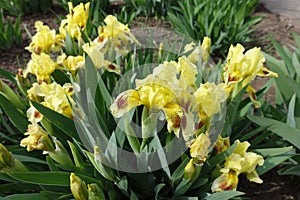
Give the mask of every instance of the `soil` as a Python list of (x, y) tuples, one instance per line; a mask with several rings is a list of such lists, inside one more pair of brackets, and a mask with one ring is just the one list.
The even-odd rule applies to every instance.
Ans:
[[(249, 48), (253, 46), (260, 46), (262, 50), (275, 56), (278, 56), (275, 51), (270, 41), (270, 35), (273, 35), (274, 39), (282, 44), (291, 45), (295, 45), (291, 32), (295, 32), (300, 34), (300, 29), (293, 26), (291, 22), (265, 9), (263, 5), (260, 5), (254, 15), (264, 15), (263, 20), (258, 24), (253, 27), (253, 32), (251, 37), (254, 38), (252, 43), (248, 44)], [(274, 169), (262, 176), (264, 183), (260, 185), (254, 183), (250, 183), (246, 180), (242, 178), (238, 190), (247, 192), (247, 196), (251, 199), (262, 199), (266, 200), (271, 199), (293, 200), (300, 199), (300, 188), (299, 184), (295, 184), (293, 177), (289, 176), (279, 176), (277, 173), (277, 169)], [(5, 50), (0, 51), (0, 68), (7, 70), (16, 74), (19, 68), (25, 68), (30, 58), (30, 53), (24, 49), (30, 42), (29, 36), (23, 30), (23, 41), (21, 45)], [(58, 30), (57, 16), (64, 16), (65, 12), (61, 9), (53, 8), (54, 12), (50, 12), (46, 14), (40, 13), (28, 14), (23, 17), (21, 22), (28, 30), (33, 35), (35, 32), (34, 25), (35, 21), (40, 20), (51, 28)], [(129, 25), (137, 27), (140, 26), (144, 27), (147, 26), (156, 26), (169, 28), (170, 24), (162, 20), (157, 21), (152, 18), (148, 19), (142, 18), (138, 18)], [(268, 79), (257, 79), (255, 85), (260, 86), (265, 83)], [(274, 89), (266, 98), (273, 100)]]

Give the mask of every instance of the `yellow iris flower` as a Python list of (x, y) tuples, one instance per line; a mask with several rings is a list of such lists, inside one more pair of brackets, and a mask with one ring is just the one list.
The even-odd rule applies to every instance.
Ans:
[[(249, 50), (244, 54), (245, 49), (242, 45), (238, 44), (235, 46), (231, 45), (228, 54), (226, 64), (224, 68), (223, 76), (225, 84), (225, 88), (229, 94), (237, 87), (238, 83), (240, 83), (238, 91), (242, 88), (247, 85), (253, 80), (254, 80), (256, 76), (264, 76), (277, 77), (279, 76), (262, 65), (265, 61), (264, 57), (260, 51), (260, 48), (253, 48)], [(253, 93), (249, 93), (252, 98), (250, 99), (255, 100)], [(247, 90), (252, 92), (253, 92), (252, 88)], [(253, 102), (258, 106), (257, 102)]]
[(261, 183), (263, 182), (259, 177), (255, 169), (258, 165), (261, 166), (263, 165), (264, 161), (263, 157), (255, 153), (251, 152), (247, 152), (247, 150), (250, 145), (247, 141), (241, 143), (238, 139), (235, 143), (237, 145), (235, 150), (225, 161), (224, 167), (219, 171), (223, 174), (214, 181), (212, 187), (212, 191), (219, 191), (231, 189), (235, 190), (237, 186), (238, 180), (238, 175), (242, 173), (246, 173), (246, 177), (252, 182)]
[(56, 37), (56, 32), (54, 29), (50, 30), (50, 28), (42, 23), (41, 21), (37, 21), (36, 23), (35, 21), (35, 27), (37, 31), (37, 33), (32, 37), (32, 41), (25, 49), (29, 50), (31, 52), (35, 52), (33, 53), (40, 54), (41, 52), (45, 52), (47, 53), (51, 50), (59, 51), (57, 50), (59, 50), (61, 46), (61, 42), (57, 36)]
[(64, 52), (62, 55), (58, 56), (57, 60), (57, 64), (61, 66), (63, 68), (69, 70), (74, 76), (78, 70), (79, 69), (84, 65), (84, 57), (80, 55), (76, 56), (67, 56)]
[(27, 151), (38, 150), (49, 151), (54, 150), (51, 140), (46, 132), (37, 124), (29, 124), (28, 127), (27, 132), (24, 134), (29, 136), (21, 140), (20, 145), (23, 147), (27, 147)]
[(62, 20), (61, 25), (60, 23), (59, 31), (62, 38), (66, 38), (66, 31), (67, 31), (71, 38), (75, 38), (79, 39), (81, 36), (81, 30), (85, 30), (87, 22), (89, 16), (89, 12), (90, 2), (89, 2), (85, 4), (81, 3), (75, 7), (74, 8), (71, 2), (68, 3), (69, 9), (69, 13), (66, 17), (66, 19)]
[(193, 138), (200, 127), (196, 124), (194, 113), (198, 114), (198, 123), (202, 122), (206, 123), (209, 117), (215, 114), (221, 110), (220, 105), (225, 99), (226, 95), (222, 84), (216, 86), (214, 83), (210, 83), (202, 84), (198, 90), (196, 90), (196, 79), (197, 71), (195, 65), (187, 59), (187, 57), (183, 56), (178, 59), (178, 62), (173, 61), (165, 62), (154, 69), (152, 74), (141, 80), (136, 80), (136, 89), (127, 90), (119, 95), (111, 107), (112, 114), (116, 117), (120, 117), (131, 109), (140, 105), (144, 105), (149, 109), (156, 112), (162, 110), (168, 123), (168, 131), (173, 131), (178, 138), (179, 136), (180, 127), (182, 127), (182, 134), (188, 145)]
[(37, 77), (37, 81), (40, 82), (50, 82), (50, 76), (54, 71), (56, 68), (56, 63), (51, 59), (50, 55), (47, 54), (43, 52), (39, 54), (32, 53), (31, 58), (31, 59), (27, 65), (26, 69), (24, 71), (24, 78), (26, 78), (29, 73), (33, 74)]
[(87, 43), (82, 46), (83, 49), (88, 55), (91, 59), (92, 60), (94, 65), (97, 69), (102, 68), (102, 67), (111, 72), (113, 72), (119, 74), (120, 74), (121, 71), (119, 66), (106, 60), (105, 59), (103, 49), (103, 45), (92, 42), (88, 43)]
[(199, 123), (203, 122), (206, 123), (207, 119), (211, 117), (215, 114), (221, 111), (221, 103), (225, 101), (226, 99), (226, 95), (223, 84), (214, 85), (216, 84), (214, 83), (204, 83), (206, 84), (201, 84), (199, 88), (195, 91), (194, 95), (196, 99), (196, 109), (198, 113), (199, 121)]
[(191, 156), (197, 164), (202, 164), (205, 162), (208, 155), (210, 146), (211, 144), (210, 139), (208, 133), (203, 133), (198, 136), (197, 137), (193, 142), (190, 147), (190, 154)]
[(238, 178), (238, 174), (234, 171), (229, 171), (228, 173), (224, 173), (216, 179), (214, 181), (211, 187), (212, 192), (218, 192), (228, 190), (236, 190), (238, 183), (239, 179)]
[[(60, 85), (55, 82), (50, 84), (47, 84), (44, 82), (41, 84), (34, 83), (31, 88), (27, 91), (28, 97), (32, 100), (39, 102), (43, 105), (49, 108), (70, 118), (74, 117), (73, 116), (72, 109), (69, 102), (74, 103), (71, 97), (73, 94), (73, 88), (70, 84), (66, 84), (63, 86)], [(38, 115), (37, 111), (35, 110), (31, 107), (27, 112), (29, 119), (32, 119), (32, 122), (37, 122), (41, 120), (41, 115)]]

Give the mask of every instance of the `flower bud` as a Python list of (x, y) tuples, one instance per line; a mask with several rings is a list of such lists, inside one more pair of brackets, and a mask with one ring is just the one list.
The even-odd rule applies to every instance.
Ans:
[(193, 159), (190, 159), (190, 160), (184, 169), (184, 173), (183, 177), (186, 179), (192, 179), (195, 172), (195, 168), (193, 163)]
[(0, 143), (0, 170), (1, 170), (6, 167), (12, 167), (13, 165), (13, 158), (12, 154), (8, 151), (6, 147)]
[(73, 173), (71, 173), (70, 178), (70, 188), (73, 195), (76, 200), (89, 200), (88, 195), (87, 187), (83, 180), (81, 179)]
[(95, 184), (88, 184), (88, 192), (89, 200), (100, 200), (105, 199), (105, 196), (103, 192), (99, 186)]
[(207, 37), (203, 37), (205, 38), (203, 39), (201, 48), (202, 52), (202, 59), (204, 63), (207, 63), (210, 55), (210, 49), (211, 43), (211, 39)]
[(5, 146), (0, 143), (0, 171), (1, 173), (12, 172), (21, 172), (28, 171), (26, 167), (24, 166), (22, 162), (12, 157), (14, 156), (9, 152)]

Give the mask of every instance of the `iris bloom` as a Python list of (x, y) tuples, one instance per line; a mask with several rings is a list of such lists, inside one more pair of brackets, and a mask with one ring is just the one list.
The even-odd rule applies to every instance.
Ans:
[(50, 28), (42, 23), (41, 21), (37, 21), (36, 23), (35, 21), (35, 27), (37, 31), (37, 33), (32, 37), (32, 41), (29, 46), (24, 49), (26, 49), (37, 54), (41, 54), (39, 53), (44, 52), (48, 53), (51, 50), (59, 51), (61, 44), (59, 37), (56, 36), (56, 33), (54, 29), (52, 30), (50, 30)]
[(236, 190), (238, 183), (238, 174), (234, 171), (229, 171), (228, 173), (224, 173), (216, 179), (214, 181), (211, 187), (212, 192), (216, 192), (228, 190)]
[(66, 54), (61, 54), (63, 55), (58, 56), (57, 61), (58, 65), (62, 66), (63, 68), (69, 70), (74, 76), (80, 67), (81, 68), (84, 64), (84, 57), (80, 55), (76, 56), (66, 56)]
[[(73, 94), (73, 88), (70, 84), (66, 84), (63, 86), (60, 85), (55, 82), (50, 84), (47, 84), (43, 82), (43, 83), (39, 85), (40, 84), (34, 83), (32, 86), (27, 92), (30, 99), (39, 102), (43, 105), (49, 108), (70, 118), (74, 117), (73, 116), (72, 109), (69, 102), (73, 103), (73, 101), (71, 97)], [(29, 110), (33, 110), (32, 106), (27, 112), (29, 119), (33, 119), (32, 122), (37, 122), (35, 118), (39, 117), (39, 121), (41, 120), (39, 115), (35, 112)], [(35, 115), (33, 116), (30, 115)]]
[(259, 177), (255, 169), (258, 165), (261, 166), (263, 165), (264, 161), (263, 157), (255, 153), (251, 152), (247, 152), (247, 150), (250, 145), (247, 141), (241, 143), (238, 139), (235, 143), (237, 145), (235, 150), (225, 161), (224, 167), (219, 171), (223, 174), (213, 182), (212, 189), (213, 192), (217, 191), (228, 190), (235, 190), (237, 186), (238, 180), (238, 174), (245, 173), (249, 181), (259, 183), (263, 182)]
[(59, 31), (62, 38), (66, 38), (66, 33), (67, 31), (71, 38), (75, 38), (79, 39), (81, 36), (81, 31), (85, 30), (89, 14), (89, 10), (90, 4), (89, 2), (85, 4), (81, 3), (75, 7), (74, 8), (71, 2), (68, 3), (69, 9), (69, 13), (66, 17), (66, 19), (62, 20), (61, 25), (60, 23)]
[(104, 21), (106, 25), (98, 27), (98, 37), (92, 42), (97, 45), (99, 50), (100, 49), (106, 56), (110, 61), (114, 60), (120, 56), (125, 55), (129, 52), (131, 48), (130, 45), (133, 44), (140, 44), (133, 35), (128, 27), (128, 25), (125, 25), (118, 21), (116, 17), (112, 15), (108, 15), (104, 20)]
[[(167, 127), (169, 132), (174, 131), (175, 135), (179, 137), (180, 126), (185, 141), (189, 141), (194, 138), (195, 134), (200, 127), (197, 125), (201, 122), (206, 123), (210, 117), (221, 110), (220, 105), (225, 99), (225, 92), (222, 84), (217, 86), (213, 83), (202, 84), (199, 89), (196, 90), (196, 80), (197, 70), (195, 65), (189, 61), (187, 57), (183, 56), (178, 59), (178, 62), (173, 61), (165, 62), (154, 69), (152, 74), (141, 80), (136, 80), (136, 88), (125, 91), (118, 96), (111, 107), (112, 113), (115, 117), (122, 117), (123, 114), (136, 107), (142, 105), (146, 106), (151, 111), (155, 112), (162, 110), (168, 123)], [(195, 119), (195, 115), (198, 115), (198, 123)]]
[(210, 139), (208, 133), (203, 133), (198, 136), (197, 137), (193, 142), (190, 147), (190, 154), (192, 158), (197, 162), (195, 163), (201, 164), (205, 162), (208, 155), (210, 145), (211, 145)]
[(199, 123), (206, 123), (208, 119), (214, 115), (215, 114), (221, 111), (221, 103), (225, 101), (226, 99), (226, 95), (223, 84), (215, 85), (215, 83), (204, 83), (206, 84), (201, 84), (200, 86), (194, 94), (194, 95), (196, 99), (196, 109), (198, 113), (199, 121)]
[(24, 78), (26, 78), (29, 73), (32, 74), (33, 74), (37, 77), (37, 81), (40, 82), (50, 82), (50, 75), (54, 72), (56, 68), (56, 64), (51, 58), (49, 55), (43, 52), (44, 53), (38, 54), (32, 53), (31, 58), (31, 59), (27, 65), (26, 69), (24, 71)]
[[(247, 85), (253, 80), (254, 80), (257, 75), (260, 76), (278, 77), (279, 76), (262, 65), (265, 61), (264, 57), (260, 51), (260, 48), (253, 48), (247, 51), (245, 54), (243, 53), (245, 50), (243, 46), (239, 44), (235, 46), (231, 45), (228, 53), (227, 60), (224, 70), (223, 76), (225, 83), (225, 87), (229, 95), (236, 87), (238, 83), (240, 83), (238, 91), (242, 88)], [(249, 93), (251, 90), (250, 96), (252, 95), (251, 99), (255, 101), (255, 97), (253, 97), (253, 91), (254, 90), (248, 89)]]
[(29, 136), (25, 137), (27, 138), (22, 139), (20, 145), (23, 147), (27, 147), (27, 151), (37, 150), (50, 151), (54, 149), (52, 144), (51, 140), (46, 132), (37, 124), (29, 124), (28, 127), (27, 132), (24, 134)]
[(103, 50), (102, 52), (103, 45), (100, 44), (100, 45), (93, 42), (89, 42), (91, 43), (87, 43), (82, 46), (83, 49), (88, 55), (91, 59), (92, 60), (94, 65), (97, 69), (101, 68), (105, 68), (107, 70), (111, 72), (116, 72), (114, 73), (120, 74), (120, 67), (117, 65), (106, 60), (105, 59)]
[(185, 103), (183, 98), (187, 98), (188, 94), (182, 95), (185, 90), (184, 88), (188, 88), (188, 86), (183, 84), (187, 82), (183, 81), (179, 81), (177, 75), (178, 75), (177, 66), (178, 63), (171, 61), (160, 65), (154, 69), (153, 73), (149, 75), (143, 80), (136, 80), (137, 89), (132, 89), (121, 93), (116, 99), (111, 107), (112, 113), (115, 117), (121, 117), (125, 113), (137, 106), (142, 105), (146, 106), (150, 111), (155, 112), (162, 110), (168, 123), (168, 132), (174, 131), (177, 137), (179, 137), (180, 125), (185, 125), (183, 126), (184, 129), (190, 125), (186, 124), (193, 121), (187, 121), (186, 123), (182, 124), (185, 114), (186, 110), (181, 106)]

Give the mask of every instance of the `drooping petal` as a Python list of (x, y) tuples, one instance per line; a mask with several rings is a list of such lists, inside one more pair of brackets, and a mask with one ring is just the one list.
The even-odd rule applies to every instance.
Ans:
[(239, 178), (238, 180), (238, 175), (237, 173), (233, 171), (229, 171), (228, 173), (224, 173), (216, 179), (214, 181), (211, 188), (212, 192), (218, 192), (228, 190), (236, 190), (238, 184)]
[(118, 118), (122, 116), (133, 108), (138, 106), (142, 104), (141, 100), (140, 99), (140, 95), (138, 91), (134, 90), (128, 90), (124, 92), (123, 92), (119, 95), (111, 106), (110, 109), (111, 110), (113, 115)]

